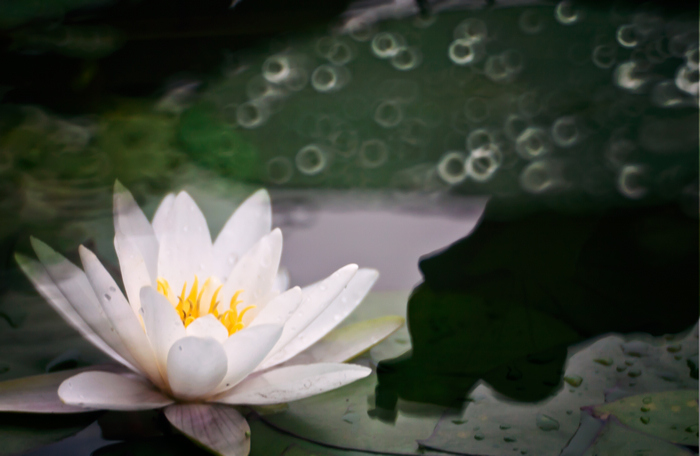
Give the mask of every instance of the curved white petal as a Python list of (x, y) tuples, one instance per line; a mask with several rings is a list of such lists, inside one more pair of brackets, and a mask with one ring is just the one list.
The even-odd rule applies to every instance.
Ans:
[(242, 291), (238, 298), (243, 301), (243, 306), (254, 304), (259, 306), (257, 310), (262, 310), (262, 301), (271, 290), (275, 280), (281, 256), (282, 246), (282, 232), (276, 228), (261, 239), (237, 262), (219, 294), (221, 298), (220, 309), (228, 309), (230, 297), (238, 290)]
[(145, 410), (164, 407), (175, 401), (163, 395), (146, 382), (111, 373), (92, 371), (76, 375), (64, 381), (58, 389), (58, 395), (63, 402), (70, 405), (99, 409), (126, 411)]
[(345, 362), (365, 352), (402, 327), (405, 322), (404, 318), (397, 316), (385, 316), (374, 319), (363, 321), (335, 329), (313, 345), (284, 363), (284, 366), (325, 362), (335, 362), (340, 363)]
[(142, 313), (146, 333), (152, 348), (162, 376), (167, 379), (167, 361), (169, 350), (176, 341), (181, 339), (186, 336), (184, 324), (171, 304), (166, 298), (151, 287), (144, 287), (141, 291)]
[(283, 326), (266, 324), (247, 328), (235, 333), (226, 340), (223, 345), (228, 361), (227, 373), (215, 391), (217, 393), (234, 387), (257, 367), (280, 338)]
[(187, 336), (204, 337), (209, 337), (213, 338), (222, 344), (229, 336), (228, 331), (218, 319), (212, 314), (207, 315), (196, 319), (186, 327), (186, 332)]
[(93, 289), (85, 273), (47, 245), (35, 238), (31, 238), (31, 243), (40, 261), (55, 284), (71, 306), (82, 319), (92, 330), (99, 337), (121, 357), (127, 362), (126, 366), (139, 372), (135, 360), (118, 335), (114, 326), (105, 314)]
[(212, 338), (193, 337), (189, 336), (176, 341), (172, 346), (167, 356), (167, 373), (169, 383), (174, 395), (181, 399), (193, 399), (201, 397), (212, 391), (219, 384), (226, 374), (227, 370), (227, 356), (221, 344)]
[(175, 195), (171, 193), (165, 196), (156, 210), (151, 223), (156, 237), (159, 241), (167, 228), (167, 218), (175, 200)]
[(119, 261), (122, 278), (129, 303), (133, 311), (136, 315), (140, 315), (141, 304), (140, 291), (143, 287), (150, 286), (155, 286), (157, 277), (153, 277), (149, 274), (147, 265), (140, 251), (134, 243), (125, 235), (118, 230), (115, 232), (114, 245)]
[(165, 416), (172, 425), (191, 439), (210, 450), (215, 454), (225, 456), (247, 456), (250, 451), (250, 428), (246, 420), (235, 408), (223, 405), (196, 403), (173, 404), (165, 409)]
[(282, 292), (286, 291), (289, 287), (290, 278), (288, 270), (284, 267), (280, 267), (277, 274), (273, 288), (281, 293)]
[(294, 366), (280, 368), (249, 377), (231, 390), (216, 397), (211, 401), (230, 404), (262, 405), (293, 401), (301, 399), (331, 390), (365, 377), (371, 373), (371, 369), (357, 365), (326, 363)]
[(341, 268), (325, 279), (306, 288), (301, 303), (296, 311), (291, 316), (285, 325), (281, 338), (268, 356), (258, 369), (266, 369), (289, 359), (298, 352), (297, 347), (304, 340), (295, 340), (298, 335), (329, 306), (334, 299), (340, 294), (357, 272), (359, 266), (351, 264)]
[(376, 281), (379, 275), (377, 270), (364, 268), (358, 270), (341, 293), (311, 323), (285, 346), (286, 357), (291, 358), (314, 344), (340, 324), (362, 301)]
[(214, 242), (214, 273), (223, 278), (228, 277), (235, 263), (256, 243), (265, 235), (271, 231), (272, 219), (270, 196), (266, 190), (261, 189), (250, 196), (238, 207), (228, 220)]
[(295, 287), (277, 296), (268, 302), (263, 308), (254, 318), (250, 324), (249, 327), (265, 324), (273, 324), (283, 326), (299, 306), (303, 297), (301, 288)]
[(181, 192), (175, 199), (166, 219), (165, 228), (159, 239), (158, 266), (158, 277), (164, 277), (177, 292), (185, 282), (191, 286), (195, 276), (202, 278), (209, 277), (211, 273), (212, 261), (212, 246), (209, 230), (205, 218), (192, 198), (185, 192)]
[(141, 253), (150, 277), (156, 277), (158, 253), (158, 243), (153, 228), (141, 209), (135, 201), (131, 193), (117, 180), (114, 187), (113, 204), (114, 220), (115, 232), (120, 231), (133, 242)]
[(95, 255), (85, 247), (79, 246), (79, 252), (85, 272), (98, 298), (103, 310), (112, 323), (118, 335), (133, 357), (143, 373), (158, 387), (163, 388), (165, 384), (159, 372), (153, 351), (138, 316), (133, 312), (129, 304), (114, 280)]
[(42, 265), (36, 261), (19, 254), (15, 255), (17, 263), (41, 295), (62, 318), (83, 337), (103, 352), (120, 363), (126, 366), (130, 366), (130, 364), (97, 335), (69, 303), (65, 297), (54, 283)]

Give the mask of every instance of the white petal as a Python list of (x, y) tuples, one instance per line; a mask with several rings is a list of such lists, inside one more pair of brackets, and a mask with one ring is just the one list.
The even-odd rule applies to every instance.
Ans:
[(258, 368), (265, 369), (288, 360), (298, 352), (297, 345), (302, 344), (304, 340), (295, 340), (298, 335), (314, 320), (318, 317), (344, 289), (356, 273), (358, 269), (357, 265), (351, 264), (343, 267), (327, 278), (305, 289), (301, 303), (296, 311), (291, 316), (286, 324), (281, 338), (266, 359)]
[(215, 265), (214, 273), (223, 278), (228, 277), (236, 261), (240, 258), (256, 243), (265, 235), (271, 231), (272, 219), (270, 197), (267, 191), (263, 189), (256, 192), (244, 201), (230, 217), (217, 237), (214, 246)]
[(150, 277), (156, 277), (156, 272), (158, 253), (158, 245), (153, 228), (129, 191), (117, 181), (114, 188), (113, 205), (115, 232), (120, 231), (134, 243), (140, 252), (143, 258)]
[(96, 293), (103, 310), (112, 323), (118, 335), (133, 357), (143, 373), (159, 388), (163, 388), (165, 384), (159, 372), (153, 351), (138, 316), (134, 313), (126, 299), (111, 276), (93, 253), (85, 247), (80, 246), (79, 252), (85, 272), (92, 286)]
[(168, 398), (155, 389), (150, 383), (111, 373), (94, 371), (78, 374), (64, 381), (58, 389), (58, 394), (61, 400), (67, 404), (99, 409), (126, 411), (145, 410), (163, 407), (172, 403), (172, 399)]
[(262, 310), (261, 302), (272, 289), (280, 262), (282, 247), (282, 234), (279, 229), (275, 229), (257, 242), (235, 265), (220, 293), (221, 301), (220, 308), (223, 310), (228, 309), (230, 297), (238, 290), (243, 290), (239, 297), (245, 306), (253, 304), (259, 306), (258, 311)]
[(184, 337), (173, 344), (168, 354), (167, 363), (167, 370), (168, 380), (174, 395), (182, 400), (195, 399), (203, 396), (210, 392), (221, 382), (227, 371), (227, 356), (221, 344), (212, 338), (190, 337)]
[[(22, 378), (0, 382), (0, 412), (47, 413), (78, 413), (91, 411), (89, 409), (65, 404), (58, 396), (58, 388), (64, 380), (86, 370), (85, 368), (81, 368)], [(127, 372), (123, 367), (112, 365), (104, 365), (100, 366), (91, 366), (90, 370), (102, 370), (118, 372)]]
[(211, 276), (212, 258), (212, 246), (209, 230), (205, 218), (192, 198), (185, 192), (181, 192), (176, 198), (166, 220), (166, 228), (159, 240), (158, 276), (167, 280), (174, 289), (178, 291), (186, 283), (191, 285), (196, 275), (201, 278)]
[(377, 270), (364, 268), (358, 270), (341, 293), (336, 297), (326, 309), (292, 340), (285, 347), (286, 355), (289, 359), (311, 346), (341, 323), (362, 301), (376, 281), (379, 275)]
[(168, 300), (154, 289), (150, 287), (144, 287), (141, 291), (142, 313), (146, 332), (152, 348), (162, 376), (167, 379), (167, 359), (169, 351), (175, 342), (186, 336), (185, 327), (176, 311)]
[(159, 205), (153, 217), (152, 226), (156, 237), (159, 241), (166, 230), (167, 232), (167, 218), (175, 200), (175, 196), (173, 193), (166, 195)]
[(251, 322), (249, 327), (265, 324), (273, 324), (283, 326), (299, 306), (303, 297), (301, 288), (295, 287), (277, 296), (267, 303)]
[(195, 403), (175, 404), (165, 408), (165, 416), (172, 425), (197, 443), (211, 450), (216, 454), (226, 456), (247, 456), (250, 451), (250, 429), (246, 420), (235, 408), (223, 405)]
[(212, 314), (207, 315), (196, 319), (186, 327), (186, 332), (187, 336), (204, 337), (211, 337), (221, 343), (223, 343), (229, 336), (228, 331), (218, 319)]
[(235, 333), (224, 342), (223, 347), (228, 359), (228, 367), (226, 375), (216, 389), (216, 393), (227, 390), (235, 386), (256, 368), (273, 347), (281, 335), (283, 326), (277, 325), (260, 325), (241, 330)]
[(109, 356), (125, 366), (129, 366), (129, 363), (108, 345), (95, 333), (69, 303), (40, 263), (36, 261), (16, 253), (15, 257), (18, 264), (23, 271), (32, 282), (36, 289), (59, 315), (73, 328), (80, 333), (82, 337)]
[(286, 362), (284, 366), (325, 362), (345, 362), (365, 352), (402, 327), (405, 322), (404, 318), (397, 316), (385, 316), (374, 319), (363, 321), (335, 329), (316, 343)]
[(262, 405), (293, 401), (325, 392), (339, 387), (365, 377), (371, 373), (371, 369), (357, 365), (326, 363), (285, 367), (272, 370), (250, 377), (231, 390), (212, 400), (216, 402), (231, 404)]
[(99, 337), (121, 357), (127, 362), (127, 366), (139, 372), (139, 368), (134, 367), (137, 363), (117, 334), (112, 322), (107, 318), (87, 277), (82, 270), (67, 260), (44, 243), (35, 238), (31, 238), (31, 243), (40, 261), (53, 281), (74, 310), (92, 330)]
[(290, 278), (288, 270), (284, 267), (280, 267), (277, 274), (273, 288), (278, 291), (282, 292), (286, 291), (289, 287)]
[(144, 259), (136, 245), (126, 236), (120, 231), (116, 231), (114, 241), (115, 250), (118, 256), (122, 278), (129, 303), (134, 313), (140, 315), (141, 304), (140, 291), (143, 287), (156, 285), (156, 277), (150, 276)]

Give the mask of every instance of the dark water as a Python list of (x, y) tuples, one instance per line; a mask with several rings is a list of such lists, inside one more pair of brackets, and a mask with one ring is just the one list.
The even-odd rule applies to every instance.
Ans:
[[(362, 315), (405, 314), (409, 325), (360, 361), (376, 368), (377, 377), (252, 420), (254, 454), (561, 454), (693, 454), (697, 452), (697, 411), (687, 415), (688, 394), (698, 387), (698, 7), (675, 3), (402, 2), (389, 3), (251, 2), (180, 3), (83, 1), (5, 2), (0, 7), (3, 71), (0, 77), (0, 346), (0, 380), (99, 363), (102, 357), (55, 316), (16, 269), (14, 252), (30, 252), (28, 238), (35, 235), (72, 259), (80, 243), (92, 246), (107, 263), (116, 264), (112, 243), (111, 194), (115, 178), (129, 187), (150, 216), (164, 193), (185, 188), (196, 198), (215, 233), (240, 201), (259, 185), (271, 188), (276, 224), (285, 230), (285, 262), (295, 284), (306, 285), (349, 261), (380, 269), (382, 276)], [(203, 451), (176, 434), (158, 414), (108, 414), (67, 420), (0, 415), (0, 454), (188, 454)], [(641, 404), (614, 415), (621, 421), (601, 419), (600, 404), (644, 395), (661, 410), (651, 417)]]

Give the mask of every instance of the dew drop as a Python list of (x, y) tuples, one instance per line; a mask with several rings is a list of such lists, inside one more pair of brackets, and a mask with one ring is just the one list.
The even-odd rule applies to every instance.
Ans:
[(605, 366), (609, 366), (613, 364), (613, 359), (608, 357), (606, 358), (600, 358), (594, 359), (594, 362)]
[(357, 423), (360, 419), (360, 418), (359, 414), (353, 412), (349, 412), (344, 414), (342, 418), (343, 420), (344, 421), (348, 423), (353, 424)]
[(518, 440), (514, 437), (511, 437), (507, 436), (503, 438), (504, 441), (510, 443), (515, 442)]
[(575, 375), (570, 375), (572, 376), (565, 376), (564, 379), (565, 382), (574, 387), (576, 387), (580, 386), (583, 380), (583, 378), (579, 376)]
[(641, 418), (640, 416), (640, 421), (644, 424), (648, 424), (650, 421), (650, 417), (646, 416), (642, 416)]
[(667, 351), (671, 353), (676, 353), (680, 351), (682, 347), (680, 344), (673, 344), (675, 345), (670, 345), (667, 347)]
[(501, 424), (499, 427), (499, 429), (503, 430), (507, 430), (511, 428), (511, 426), (506, 424)]
[(109, 301), (111, 301), (111, 295), (107, 294), (104, 294), (105, 299)]
[(551, 431), (558, 430), (560, 426), (559, 422), (553, 418), (547, 415), (543, 414), (538, 414), (536, 418), (536, 423), (539, 429), (546, 431)]
[(638, 377), (642, 374), (641, 370), (637, 369), (631, 369), (627, 374), (629, 377), (634, 378)]
[(474, 434), (474, 439), (480, 441), (485, 439), (485, 435), (483, 433), (479, 432), (478, 432)]
[(114, 286), (110, 286), (109, 289), (109, 291), (115, 292), (117, 291), (115, 287)]

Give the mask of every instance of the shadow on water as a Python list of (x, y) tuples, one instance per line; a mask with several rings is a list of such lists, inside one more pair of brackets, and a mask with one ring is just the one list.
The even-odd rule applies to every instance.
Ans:
[(643, 332), (657, 336), (680, 332), (698, 319), (698, 223), (674, 206), (631, 208), (587, 216), (567, 216), (549, 213), (538, 213), (506, 222), (486, 218), (471, 235), (439, 254), (422, 260), (420, 266), (426, 280), (414, 290), (408, 305), (408, 324), (414, 349), (400, 358), (380, 362), (378, 372), (377, 405), (392, 409), (396, 398), (458, 406), (478, 380), (484, 380), (499, 393), (517, 401), (539, 401), (548, 398), (561, 386), (568, 345), (611, 332), (624, 333)]

